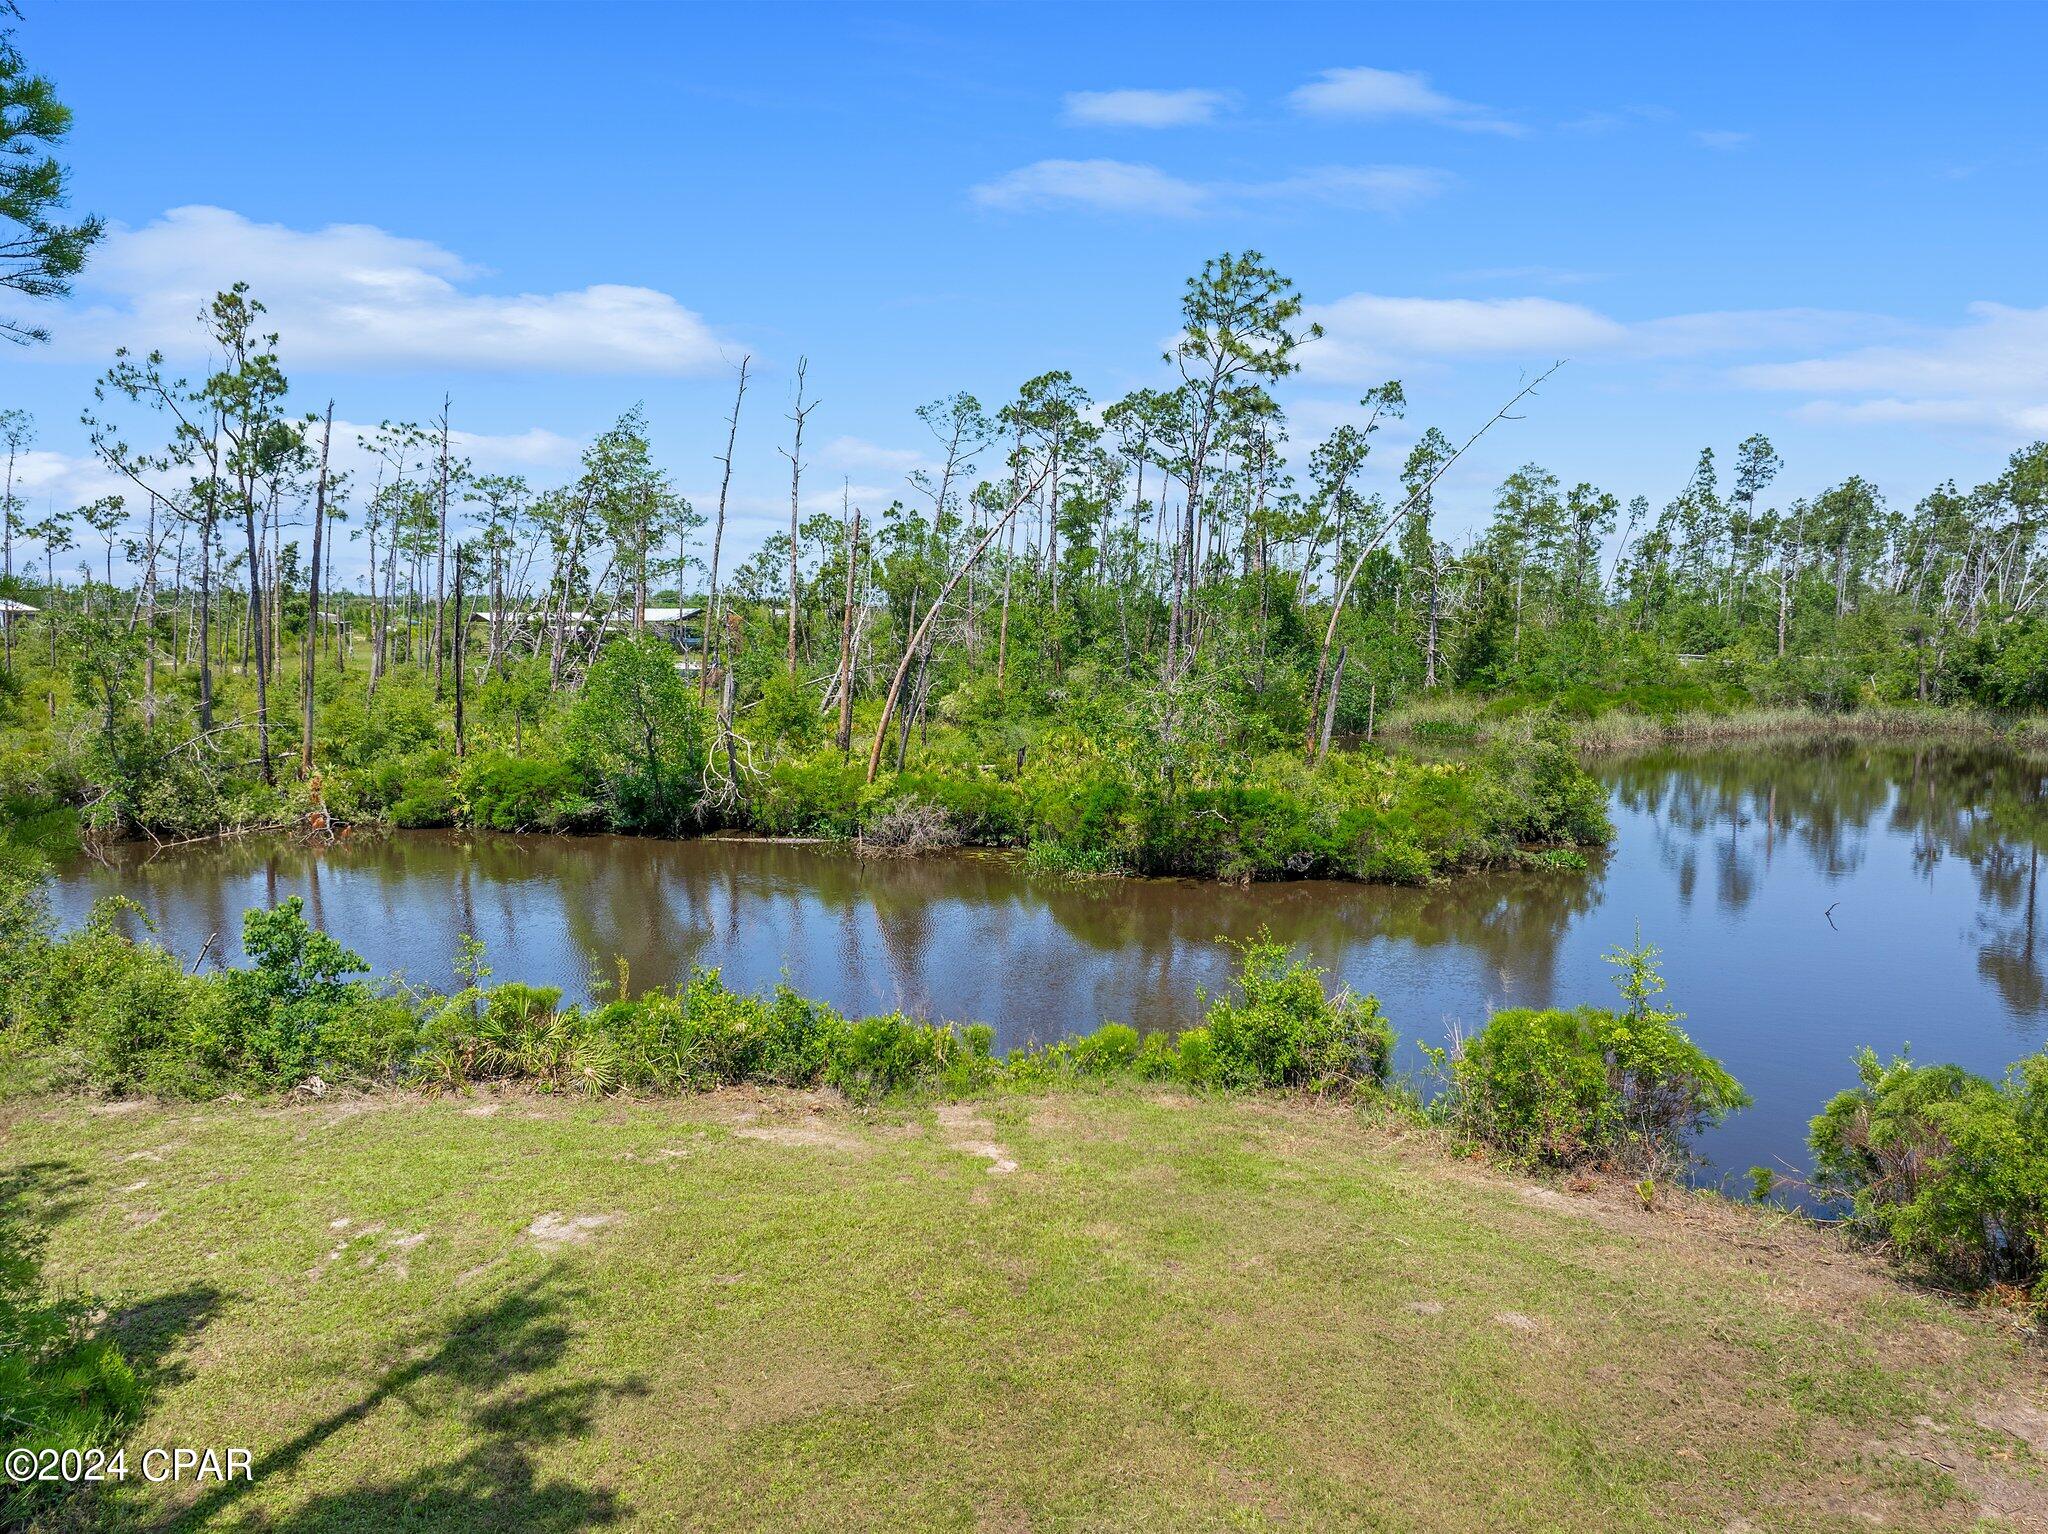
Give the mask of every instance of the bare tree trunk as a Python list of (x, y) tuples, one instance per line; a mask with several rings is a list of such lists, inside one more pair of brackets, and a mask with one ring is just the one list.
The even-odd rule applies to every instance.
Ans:
[(791, 418), (795, 424), (792, 448), (784, 453), (791, 465), (790, 517), (790, 538), (788, 568), (788, 610), (786, 664), (793, 673), (797, 664), (797, 645), (799, 578), (799, 504), (802, 467), (801, 452), (806, 418), (816, 407), (816, 401), (807, 406), (804, 399), (808, 359), (799, 357), (796, 369), (796, 396)]
[(200, 526), (199, 644), (198, 715), (200, 731), (211, 730), (213, 696), (211, 658), (211, 573), (215, 523), (218, 512), (218, 468), (210, 476), (207, 507)]
[(899, 698), (906, 674), (927, 633), (955, 587), (1013, 516), (1023, 501), (1035, 492), (1045, 476), (1046, 470), (1041, 469), (1037, 478), (1015, 496), (946, 582), (907, 643), (886, 695), (870, 751), (866, 781), (872, 783), (878, 774), (887, 728)]
[(1316, 762), (1320, 763), (1327, 755), (1330, 746), (1341, 687), (1342, 678), (1348, 656), (1348, 644), (1339, 649), (1331, 681), (1321, 724), (1320, 738), (1315, 755)]
[(437, 568), (435, 610), (430, 630), (434, 651), (435, 694), (437, 701), (443, 694), (447, 583), (447, 528), (449, 485), (449, 411), (452, 397), (444, 393), (444, 404), (440, 419), (437, 524)]
[[(1315, 681), (1309, 697), (1311, 729), (1320, 703), (1331, 651), (1345, 604), (1366, 559), (1401, 523), (1455, 462), (1496, 423), (1509, 417), (1509, 413), (1563, 365), (1561, 360), (1528, 383), (1439, 465), (1424, 483), (1418, 487), (1361, 546), (1333, 596), (1331, 613), (1322, 642)], [(1307, 749), (1314, 751), (1312, 740)]]
[(861, 512), (854, 507), (848, 526), (845, 557), (847, 567), (837, 685), (839, 692), (839, 709), (837, 744), (843, 759), (850, 755), (853, 703), (853, 652), (854, 612)]
[(456, 547), (452, 621), (453, 713), (453, 723), (457, 758), (466, 757), (466, 741), (464, 703), (463, 561), (462, 546), (459, 542)]
[[(746, 389), (750, 355), (744, 355), (740, 365), (734, 408), (728, 421), (729, 429), (725, 453), (721, 459), (722, 475), (717, 505), (709, 577), (709, 584), (703, 629), (704, 641), (700, 664), (700, 704), (708, 695), (714, 635), (720, 633), (718, 607), (720, 560), (737, 425)], [(720, 642), (716, 653), (722, 658), (724, 651)]]
[(157, 497), (152, 493), (149, 499), (148, 525), (146, 534), (147, 562), (144, 575), (145, 675), (145, 694), (144, 707), (146, 728), (153, 729), (156, 721), (157, 701), (156, 673), (157, 667), (157, 562), (159, 553), (156, 530), (157, 516)]
[(1442, 582), (1441, 561), (1434, 546), (1431, 551), (1431, 562), (1427, 600), (1424, 654), (1426, 689), (1433, 690), (1438, 686), (1439, 628), (1440, 623)]
[(308, 623), (302, 654), (302, 730), (300, 766), (302, 776), (310, 775), (313, 769), (315, 726), (315, 670), (322, 629), (321, 600), (321, 572), (332, 425), (334, 404), (329, 399), (314, 506), (308, 581)]
[(269, 786), (274, 780), (269, 741), (268, 698), (268, 670), (264, 650), (260, 563), (252, 485), (244, 484), (242, 490), (245, 535), (249, 553), (247, 618), (254, 656), (257, 703), (259, 770), (264, 783)]
[[(13, 487), (18, 449), (10, 444), (4, 478), (4, 488), (0, 488), (0, 574), (11, 589), (13, 572), (12, 563), (12, 538), (15, 522)], [(4, 635), (5, 669), (11, 675), (13, 649), (12, 614), (0, 620), (0, 635)]]
[[(998, 695), (1002, 694), (1005, 688), (1008, 639), (1014, 569), (1016, 557), (1016, 529), (1013, 521), (1007, 542), (1000, 621), (996, 679)], [(1013, 473), (1012, 490), (1014, 498), (1021, 478), (1021, 466)], [(1017, 431), (1015, 452), (1021, 456), (1022, 444), (1022, 426)]]

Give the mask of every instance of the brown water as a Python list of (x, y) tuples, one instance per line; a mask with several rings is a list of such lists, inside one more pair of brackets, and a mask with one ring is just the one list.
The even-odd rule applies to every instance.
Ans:
[(788, 983), (853, 1013), (893, 1009), (995, 1024), (1005, 1048), (1123, 1019), (1143, 1029), (1184, 1027), (1201, 1017), (1200, 990), (1227, 982), (1231, 957), (1216, 941), (1270, 930), (1358, 989), (1376, 993), (1402, 1034), (1405, 1061), (1503, 1006), (1608, 1002), (1614, 993), (1602, 952), (1641, 933), (1664, 948), (1670, 995), (1698, 1042), (1725, 1060), (1758, 1101), (1706, 1142), (1718, 1167), (1802, 1162), (1805, 1120), (1853, 1076), (1852, 1055), (1863, 1044), (1994, 1072), (2039, 1045), (2048, 1016), (2048, 918), (2040, 911), (2042, 850), (2048, 847), (2048, 771), (1996, 750), (1856, 745), (1653, 753), (1595, 765), (1609, 786), (1619, 839), (1590, 872), (1475, 876), (1423, 890), (1327, 883), (1233, 887), (1181, 881), (1076, 881), (1032, 874), (1004, 855), (868, 860), (828, 845), (396, 833), (316, 851), (273, 838), (77, 860), (57, 881), (56, 906), (72, 922), (104, 893), (135, 898), (156, 922), (160, 939), (189, 958), (215, 933), (231, 953), (244, 908), (302, 894), (313, 917), (384, 972), (448, 986), (458, 933), (480, 936), (498, 977), (559, 984), (580, 995), (624, 961), (635, 989), (682, 980), (692, 964), (716, 965), (739, 988)]

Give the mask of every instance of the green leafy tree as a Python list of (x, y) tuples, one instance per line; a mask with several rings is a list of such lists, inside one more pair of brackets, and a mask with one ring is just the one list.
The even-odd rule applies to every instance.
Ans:
[(346, 977), (369, 969), (363, 958), (305, 920), (303, 898), (292, 895), (271, 910), (252, 909), (245, 913), (241, 945), (252, 967), (227, 971), (223, 977), (232, 1032), (225, 1041), (230, 1056), (249, 1074), (274, 1083), (301, 1081), (319, 1062), (328, 1031), (368, 999), (365, 986)]
[[(61, 214), (68, 204), (68, 171), (52, 152), (69, 134), (73, 113), (58, 100), (51, 80), (32, 71), (15, 43), (13, 27), (0, 28), (0, 287), (36, 300), (62, 299), (104, 231), (104, 220), (92, 216), (68, 223)], [(48, 329), (0, 315), (0, 336), (20, 344), (48, 340)], [(0, 20), (19, 16), (11, 2), (0, 5)]]
[(577, 758), (599, 785), (619, 829), (656, 834), (676, 834), (691, 822), (699, 794), (706, 754), (704, 718), (695, 695), (678, 674), (674, 652), (665, 644), (649, 637), (612, 640), (590, 669), (570, 720), (569, 743)]

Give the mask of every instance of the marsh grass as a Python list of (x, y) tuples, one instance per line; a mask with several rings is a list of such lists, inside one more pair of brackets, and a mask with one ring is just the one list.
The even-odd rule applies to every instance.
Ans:
[[(1660, 745), (1791, 741), (1837, 739), (2002, 741), (2025, 750), (2048, 750), (2048, 720), (2034, 715), (2004, 716), (1981, 710), (1872, 704), (1852, 710), (1825, 710), (1804, 706), (1714, 706), (1647, 712), (1625, 703), (1617, 707), (1567, 711), (1572, 740), (1584, 752), (1642, 749)], [(1496, 740), (1532, 709), (1469, 695), (1446, 695), (1407, 706), (1387, 718), (1382, 729), (1390, 737), (1423, 745), (1475, 746)]]

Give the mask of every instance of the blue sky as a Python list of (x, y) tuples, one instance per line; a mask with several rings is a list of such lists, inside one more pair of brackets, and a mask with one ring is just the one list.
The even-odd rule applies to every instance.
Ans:
[(1460, 439), (1535, 370), (1571, 359), (1520, 421), (1501, 427), (1446, 486), (1444, 524), (1454, 534), (1483, 520), (1500, 475), (1523, 460), (1660, 504), (1682, 485), (1696, 451), (1765, 430), (1786, 456), (1785, 497), (1861, 472), (1906, 506), (1944, 477), (1978, 481), (2048, 428), (2048, 122), (2037, 90), (2048, 8), (1950, 7), (628, 6), (129, 5), (28, 0), (20, 43), (75, 108), (75, 201), (118, 226), (43, 349), (0, 354), (0, 403), (29, 406), (42, 428), (30, 510), (98, 490), (76, 415), (116, 343), (191, 352), (198, 301), (239, 275), (270, 305), (299, 404), (360, 423), (433, 414), (445, 388), (476, 460), (547, 480), (570, 473), (577, 445), (639, 400), (674, 479), (708, 510), (736, 358), (756, 359), (735, 474), (742, 551), (785, 515), (787, 402), (795, 357), (807, 353), (817, 409), (808, 498), (836, 507), (842, 479), (877, 510), (927, 445), (913, 407), (962, 387), (997, 405), (1029, 374), (1064, 366), (1100, 400), (1158, 381), (1181, 281), (1216, 251), (1256, 247), (1292, 278), (1331, 331), (1286, 390), (1299, 459), (1373, 381), (1406, 380), (1410, 435), (1433, 423)]

